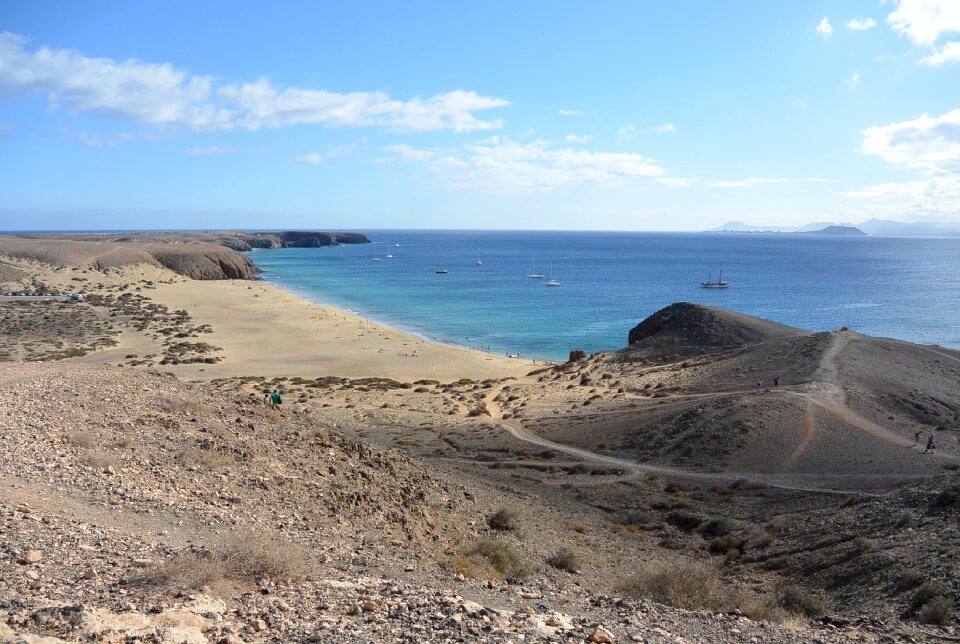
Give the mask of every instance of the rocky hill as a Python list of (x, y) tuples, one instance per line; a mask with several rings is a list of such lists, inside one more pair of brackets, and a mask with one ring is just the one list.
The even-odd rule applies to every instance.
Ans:
[(628, 347), (620, 352), (621, 357), (629, 360), (662, 358), (669, 355), (680, 356), (695, 355), (719, 349), (726, 349), (763, 342), (777, 338), (806, 334), (802, 330), (766, 320), (718, 308), (685, 302), (679, 302), (657, 311), (631, 329), (628, 335)]

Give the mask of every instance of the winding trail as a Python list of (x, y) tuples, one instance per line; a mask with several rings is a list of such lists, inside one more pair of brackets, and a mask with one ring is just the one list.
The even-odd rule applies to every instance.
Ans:
[[(797, 447), (786, 463), (792, 462), (804, 453), (816, 434), (816, 409), (828, 413), (851, 427), (900, 447), (910, 447), (913, 443), (861, 415), (846, 406), (846, 395), (840, 383), (837, 360), (849, 342), (851, 335), (843, 331), (834, 333), (814, 375), (815, 380), (812, 391), (780, 389), (778, 394), (799, 397), (807, 402), (807, 409), (803, 419), (803, 434)], [(529, 377), (503, 383), (489, 390), (482, 399), (491, 418), (483, 421), (507, 432), (515, 439), (588, 462), (624, 470), (633, 478), (645, 474), (656, 474), (709, 483), (731, 482), (745, 477), (741, 474), (705, 473), (667, 466), (643, 464), (627, 459), (598, 453), (582, 448), (556, 442), (531, 431), (518, 422), (503, 418), (504, 410), (495, 400), (507, 385), (531, 385), (537, 383)], [(751, 478), (778, 489), (829, 494), (866, 494), (862, 489), (853, 490), (790, 484), (768, 474), (750, 474)], [(673, 398), (684, 398), (675, 402), (753, 392), (750, 390), (695, 394), (683, 394), (650, 400), (664, 401)], [(956, 462), (960, 460), (951, 454), (937, 453), (934, 457)], [(861, 481), (865, 475), (849, 475)], [(837, 479), (845, 475), (833, 475), (825, 478)], [(622, 412), (592, 412), (590, 415)]]

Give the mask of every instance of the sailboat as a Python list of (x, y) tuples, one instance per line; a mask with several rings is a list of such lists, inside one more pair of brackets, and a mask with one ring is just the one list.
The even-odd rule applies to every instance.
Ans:
[(549, 274), (550, 276), (545, 283), (546, 286), (554, 286), (552, 287), (560, 286), (560, 280), (553, 278), (552, 273), (553, 267), (551, 263), (550, 271)]
[(479, 266), (483, 265), (483, 261), (480, 254), (480, 249), (478, 246), (477, 257), (475, 263), (478, 267)]
[(448, 270), (444, 267), (442, 266), (438, 266), (435, 270), (436, 275), (437, 274), (447, 274)]
[(535, 261), (532, 261), (530, 269), (527, 275), (527, 278), (543, 278), (544, 274), (541, 272), (535, 272)]
[(722, 268), (716, 281), (712, 281), (712, 274), (708, 274), (708, 281), (701, 281), (700, 284), (703, 288), (727, 288), (730, 284), (722, 279)]

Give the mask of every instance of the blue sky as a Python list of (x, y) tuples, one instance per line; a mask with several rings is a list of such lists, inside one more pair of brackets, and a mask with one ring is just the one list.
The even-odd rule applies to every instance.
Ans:
[(864, 220), (874, 217), (907, 221), (960, 221), (960, 0), (735, 2), (402, 2), (301, 3), (177, 2), (34, 2), (0, 3), (0, 229), (174, 228), (468, 228), (697, 230), (734, 220), (771, 224)]

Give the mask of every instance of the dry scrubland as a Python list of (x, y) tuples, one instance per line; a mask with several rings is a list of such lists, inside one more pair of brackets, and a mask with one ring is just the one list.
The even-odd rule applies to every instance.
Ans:
[[(955, 638), (960, 505), (957, 451), (960, 353), (842, 332), (815, 334), (705, 307), (677, 304), (638, 325), (626, 350), (547, 368), (431, 345), (252, 282), (194, 282), (150, 261), (104, 268), (82, 247), (50, 258), (7, 250), (0, 259), (0, 289), (84, 291), (87, 303), (0, 302), (0, 398), (0, 641), (43, 636), (71, 641), (531, 641), (943, 641)], [(266, 319), (297, 338), (321, 336), (309, 357), (298, 362), (295, 347), (249, 342)], [(917, 429), (938, 439), (936, 455), (911, 446)], [(262, 405), (263, 392), (283, 391), (282, 412)]]

